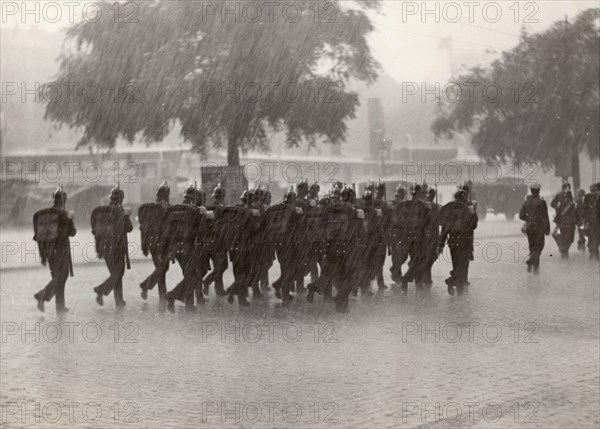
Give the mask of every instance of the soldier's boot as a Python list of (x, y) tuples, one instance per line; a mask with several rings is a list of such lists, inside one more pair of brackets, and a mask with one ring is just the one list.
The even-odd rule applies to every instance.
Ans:
[(356, 297), (358, 296), (359, 286), (358, 284), (354, 284), (351, 292), (352, 296)]
[(348, 312), (348, 307), (349, 303), (347, 297), (346, 298), (342, 298), (338, 295), (335, 299), (336, 311), (341, 312), (339, 313), (344, 313)]
[(65, 314), (69, 312), (69, 308), (62, 306), (56, 308), (56, 313), (59, 314)]
[(382, 270), (380, 270), (377, 275), (377, 279), (378, 289), (383, 290), (388, 289), (388, 286), (385, 284), (383, 276)]
[(254, 299), (262, 299), (263, 297), (263, 295), (260, 290), (258, 282), (254, 282), (252, 285), (253, 300)]
[(215, 282), (215, 290), (216, 294), (218, 297), (222, 297), (227, 295), (227, 292), (225, 291), (223, 282), (222, 277), (219, 277)]
[(208, 280), (204, 280), (202, 281), (203, 287), (203, 294), (208, 295), (209, 295), (209, 287), (211, 283), (212, 282), (206, 281)]
[(302, 294), (306, 293), (306, 289), (304, 285), (304, 278), (299, 276), (297, 280), (296, 281), (296, 290), (298, 294)]
[(139, 284), (139, 285), (141, 289), (141, 296), (143, 300), (147, 300), (148, 294), (148, 285), (147, 287), (148, 278), (146, 278), (146, 279)]
[(204, 305), (206, 302), (206, 300), (201, 287), (197, 287), (195, 291), (196, 299), (198, 305)]
[(35, 295), (34, 293), (34, 299), (36, 299), (37, 303), (37, 307), (39, 311), (43, 312), (45, 311), (44, 304), (44, 299), (38, 294), (40, 293), (36, 293)]
[(274, 282), (272, 286), (275, 290), (275, 294), (276, 298), (281, 299), (282, 299), (281, 288), (281, 276), (279, 279)]
[(103, 295), (101, 291), (100, 291), (96, 288), (94, 288), (94, 292), (96, 293), (96, 301), (98, 305), (103, 306), (104, 304), (103, 299)]
[(307, 284), (307, 288), (308, 292), (306, 298), (308, 302), (312, 304), (314, 301), (314, 294), (317, 292), (318, 288), (315, 284), (314, 282)]
[(533, 266), (533, 273), (535, 274), (539, 274), (539, 265), (535, 264)]
[(269, 278), (269, 274), (267, 269), (263, 274), (260, 280), (260, 288), (264, 291), (268, 291), (269, 287), (269, 282), (270, 284)]
[(530, 273), (531, 273), (533, 269), (533, 265), (531, 263), (527, 263), (527, 272)]
[(166, 304), (167, 310), (171, 313), (175, 313), (175, 308), (174, 306), (175, 302), (175, 298), (171, 293), (167, 293), (166, 296)]
[(245, 285), (240, 292), (238, 294), (238, 303), (239, 307), (246, 307), (250, 306), (250, 304), (247, 299), (247, 293), (248, 289)]
[(454, 296), (455, 293), (454, 288), (453, 278), (451, 277), (450, 277), (446, 279), (445, 282), (447, 285), (447, 289), (448, 293), (452, 296)]

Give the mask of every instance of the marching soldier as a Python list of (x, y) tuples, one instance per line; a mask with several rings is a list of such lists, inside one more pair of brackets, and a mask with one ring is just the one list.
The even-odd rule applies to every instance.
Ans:
[(588, 237), (588, 244), (589, 258), (592, 260), (599, 260), (600, 258), (599, 250), (600, 242), (600, 223), (595, 215), (596, 207), (600, 198), (600, 183), (591, 184), (590, 191), (585, 197), (584, 202), (585, 227)]
[(409, 267), (406, 273), (400, 277), (400, 289), (405, 295), (407, 292), (408, 283), (415, 281), (418, 292), (422, 289), (426, 280), (424, 276), (426, 261), (425, 232), (429, 227), (431, 221), (429, 208), (423, 201), (422, 185), (414, 184), (411, 189), (412, 199), (400, 205), (397, 215), (397, 224), (398, 228), (397, 245), (398, 246), (401, 260), (405, 260), (410, 256)]
[(343, 194), (343, 201), (339, 203), (334, 202), (325, 208), (323, 214), (324, 258), (323, 270), (320, 277), (313, 283), (308, 285), (307, 301), (313, 303), (315, 292), (324, 295), (325, 300), (331, 300), (331, 288), (334, 283), (337, 288), (337, 294), (335, 299), (337, 311), (347, 311), (349, 296), (353, 287), (358, 249), (358, 243), (363, 233), (363, 226), (364, 212), (353, 207), (354, 199), (354, 192), (352, 188), (345, 188)]
[(75, 236), (76, 232), (73, 220), (73, 212), (67, 213), (65, 207), (67, 196), (61, 187), (53, 193), (53, 206), (35, 213), (33, 218), (34, 230), (34, 235), (33, 239), (37, 242), (41, 259), (43, 265), (49, 263), (52, 279), (45, 287), (34, 295), (39, 310), (44, 312), (44, 303), (51, 300), (55, 295), (56, 313), (68, 313), (65, 303), (64, 291), (66, 282), (69, 275), (73, 276), (69, 237)]
[(375, 270), (377, 282), (379, 290), (387, 289), (383, 276), (383, 268), (385, 264), (387, 249), (386, 231), (389, 229), (391, 218), (390, 214), (391, 214), (386, 201), (386, 186), (385, 182), (377, 181), (374, 204), (376, 209), (381, 210), (381, 226), (379, 229), (379, 234), (377, 250), (375, 262)]
[(430, 221), (425, 230), (425, 251), (424, 284), (429, 288), (433, 284), (431, 272), (433, 265), (437, 259), (438, 255), (437, 250), (439, 240), (440, 216), (440, 205), (436, 203), (436, 197), (437, 193), (435, 189), (429, 188), (427, 195), (427, 201), (426, 203), (430, 211)]
[(276, 291), (276, 297), (286, 302), (291, 301), (294, 297), (290, 294), (292, 285), (297, 274), (298, 253), (298, 236), (301, 217), (303, 213), (301, 208), (297, 207), (295, 203), (296, 195), (291, 187), (285, 195), (282, 203), (273, 206), (268, 209), (266, 215), (266, 236), (270, 244), (274, 245), (276, 255), (280, 265), (281, 274), (279, 279), (274, 282), (273, 287)]
[(152, 290), (158, 283), (159, 301), (161, 305), (166, 303), (166, 275), (168, 268), (168, 260), (162, 260), (160, 252), (160, 247), (164, 230), (166, 210), (169, 206), (170, 189), (166, 181), (158, 189), (156, 196), (156, 203), (150, 203), (140, 206), (138, 213), (138, 218), (140, 223), (142, 252), (146, 257), (150, 253), (155, 268), (151, 275), (140, 283), (141, 293), (142, 299), (147, 300), (148, 290)]
[(357, 265), (360, 271), (358, 283), (352, 293), (356, 296), (359, 286), (363, 295), (372, 295), (373, 293), (370, 289), (371, 280), (377, 277), (380, 246), (383, 234), (382, 233), (383, 228), (382, 221), (382, 209), (375, 207), (374, 195), (370, 188), (373, 189), (368, 185), (363, 195), (361, 203), (359, 207), (364, 213), (364, 223), (365, 229), (364, 242), (358, 244), (362, 251), (359, 256), (360, 260)]
[(219, 234), (219, 229), (221, 225), (222, 212), (225, 207), (225, 190), (219, 183), (213, 192), (213, 205), (206, 208), (212, 212), (214, 217), (210, 223), (210, 235), (209, 256), (212, 261), (212, 271), (205, 278), (203, 282), (204, 290), (204, 294), (208, 295), (209, 291), (209, 287), (211, 283), (215, 282), (215, 291), (217, 296), (226, 296), (227, 294), (224, 289), (223, 276), (228, 267), (228, 259), (226, 247), (218, 240)]
[(460, 296), (463, 292), (465, 287), (469, 286), (468, 279), (468, 267), (471, 259), (472, 247), (471, 237), (477, 226), (478, 219), (476, 214), (469, 208), (467, 196), (464, 190), (459, 189), (455, 194), (455, 201), (449, 203), (442, 207), (441, 211), (442, 227), (439, 242), (438, 253), (441, 254), (447, 241), (450, 250), (452, 262), (452, 270), (450, 273), (450, 277), (446, 279), (447, 288), (449, 295), (454, 295), (454, 287)]
[[(163, 258), (173, 262), (177, 260), (183, 272), (183, 279), (170, 291), (166, 295), (167, 307), (170, 312), (175, 312), (174, 304), (176, 299), (185, 303), (186, 311), (194, 311), (194, 291), (198, 277), (196, 238), (201, 226), (201, 214), (197, 207), (198, 192), (194, 186), (190, 185), (185, 190), (183, 203), (169, 207), (166, 212), (166, 224), (162, 247)], [(203, 301), (200, 296), (199, 303)]]
[(566, 193), (571, 191), (571, 185), (567, 182), (562, 183), (562, 188), (561, 192), (557, 193), (552, 200), (550, 206), (557, 211), (559, 211), (562, 205), (565, 203), (566, 199)]
[(550, 226), (548, 214), (548, 209), (545, 201), (540, 196), (541, 185), (536, 183), (530, 186), (531, 194), (526, 199), (520, 210), (519, 218), (525, 222), (524, 229), (527, 235), (530, 253), (527, 262), (527, 272), (539, 273), (540, 256), (545, 243), (544, 235), (550, 235)]
[(120, 309), (127, 304), (123, 299), (123, 285), (122, 280), (126, 267), (130, 270), (128, 251), (127, 234), (134, 229), (128, 213), (123, 207), (124, 193), (118, 185), (111, 192), (109, 206), (100, 206), (93, 210), (91, 217), (92, 233), (95, 237), (97, 254), (100, 259), (104, 259), (110, 274), (109, 278), (93, 289), (97, 296), (96, 300), (99, 305), (103, 305), (103, 297), (114, 291), (114, 295), (116, 307)]
[(584, 214), (585, 208), (584, 202), (586, 193), (584, 189), (579, 189), (575, 202), (576, 208), (576, 214), (578, 222), (577, 228), (578, 232), (578, 238), (577, 247), (579, 251), (585, 252), (586, 246), (585, 216)]
[(557, 211), (554, 220), (558, 229), (561, 234), (552, 234), (555, 240), (559, 249), (562, 259), (568, 259), (570, 247), (574, 241), (575, 231), (578, 222), (576, 208), (571, 191), (567, 191), (564, 196), (564, 198)]
[(241, 307), (250, 306), (247, 300), (248, 290), (251, 286), (256, 268), (255, 264), (256, 240), (261, 229), (261, 222), (260, 211), (252, 208), (252, 195), (250, 191), (244, 191), (240, 199), (240, 204), (233, 207), (226, 207), (223, 211), (222, 226), (219, 231), (221, 235), (219, 239), (227, 248), (233, 268), (234, 282), (228, 289), (228, 302), (232, 304), (234, 300), (234, 296), (238, 296), (238, 305)]
[(251, 286), (253, 293), (253, 299), (259, 299), (263, 297), (259, 283), (263, 290), (268, 290), (269, 278), (268, 273), (273, 264), (275, 257), (275, 250), (269, 241), (266, 236), (267, 232), (266, 215), (269, 205), (267, 201), (271, 197), (267, 194), (267, 190), (262, 188), (259, 183), (252, 192), (252, 201), (251, 208), (258, 211), (260, 215), (261, 226), (255, 237), (255, 259), (254, 264), (255, 268), (251, 282)]

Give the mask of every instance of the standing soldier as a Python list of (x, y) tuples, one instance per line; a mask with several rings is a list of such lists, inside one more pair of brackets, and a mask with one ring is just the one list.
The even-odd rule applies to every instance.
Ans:
[(209, 224), (210, 243), (209, 246), (209, 256), (212, 261), (213, 271), (207, 275), (203, 281), (204, 290), (204, 294), (208, 296), (209, 290), (209, 286), (213, 281), (215, 284), (215, 291), (217, 296), (223, 296), (227, 295), (224, 288), (223, 275), (228, 267), (227, 249), (218, 239), (222, 216), (225, 205), (225, 190), (219, 183), (213, 192), (213, 205), (206, 208), (213, 213), (213, 218)]
[(450, 250), (452, 262), (452, 270), (449, 278), (446, 279), (447, 288), (449, 295), (454, 295), (454, 287), (458, 294), (462, 295), (464, 288), (468, 286), (468, 269), (472, 251), (471, 237), (474, 231), (477, 227), (478, 217), (469, 209), (467, 196), (464, 190), (458, 190), (455, 194), (455, 201), (449, 203), (442, 207), (440, 214), (442, 221), (442, 229), (439, 242), (438, 253), (441, 254), (447, 241)]
[(118, 185), (111, 192), (109, 206), (100, 206), (93, 210), (91, 217), (92, 233), (95, 237), (97, 254), (100, 259), (104, 259), (110, 274), (109, 278), (93, 289), (97, 296), (96, 300), (99, 305), (103, 305), (103, 297), (114, 291), (115, 304), (118, 309), (123, 307), (127, 304), (123, 299), (123, 285), (122, 280), (126, 267), (130, 269), (128, 250), (127, 234), (134, 229), (128, 213), (123, 207), (124, 193)]
[(545, 243), (544, 235), (550, 235), (550, 224), (548, 214), (548, 209), (546, 203), (540, 196), (541, 185), (536, 183), (530, 186), (531, 195), (527, 196), (526, 200), (522, 206), (519, 215), (520, 219), (526, 222), (523, 228), (527, 235), (530, 253), (527, 263), (527, 272), (539, 273), (540, 256)]
[(554, 239), (555, 239), (561, 255), (561, 258), (568, 259), (570, 247), (574, 241), (575, 231), (578, 221), (576, 208), (571, 191), (567, 191), (563, 201), (556, 213), (554, 220), (561, 234), (553, 234)]
[(141, 246), (143, 254), (147, 257), (150, 252), (154, 266), (154, 272), (140, 283), (141, 293), (142, 299), (147, 300), (148, 290), (152, 290), (158, 283), (159, 301), (161, 305), (166, 304), (166, 275), (168, 268), (168, 260), (163, 260), (160, 254), (160, 247), (165, 225), (165, 218), (166, 210), (169, 206), (170, 189), (166, 181), (158, 188), (156, 196), (156, 203), (149, 203), (141, 205), (138, 211), (138, 217), (140, 225), (141, 235)]
[(37, 306), (40, 311), (44, 312), (44, 303), (55, 295), (56, 313), (65, 313), (69, 311), (65, 306), (64, 292), (66, 281), (69, 275), (73, 276), (69, 237), (75, 236), (76, 232), (73, 220), (74, 214), (65, 212), (65, 207), (67, 196), (61, 187), (53, 193), (53, 206), (35, 213), (33, 218), (34, 230), (33, 240), (37, 242), (41, 259), (43, 265), (49, 263), (52, 279), (45, 288), (36, 293), (34, 297), (37, 301)]

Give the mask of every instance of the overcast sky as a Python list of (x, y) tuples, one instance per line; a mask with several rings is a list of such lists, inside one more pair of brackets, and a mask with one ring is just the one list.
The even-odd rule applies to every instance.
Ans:
[[(580, 11), (594, 7), (599, 7), (600, 1), (499, 1), (495, 2), (483, 1), (417, 1), (385, 0), (381, 14), (372, 14), (376, 29), (370, 38), (372, 47), (385, 72), (398, 82), (448, 81), (452, 73), (451, 65), (488, 63), (503, 50), (509, 49), (517, 43), (520, 30), (524, 26), (531, 32), (541, 31), (556, 21), (568, 17), (572, 20)], [(7, 13), (15, 6), (20, 9), (25, 1), (2, 1), (2, 25), (8, 27), (37, 25), (49, 31), (59, 31), (69, 24), (68, 10), (72, 10), (76, 19), (82, 15), (86, 2), (75, 2), (71, 9), (63, 5), (62, 19), (52, 24), (46, 19), (39, 19), (39, 23), (35, 23), (35, 14), (29, 14), (24, 23), (19, 10), (14, 16)], [(54, 10), (46, 9), (46, 17), (53, 17)], [(27, 7), (33, 9), (34, 1), (27, 1)], [(40, 3), (65, 3), (45, 1)], [(440, 44), (447, 49), (439, 50)]]

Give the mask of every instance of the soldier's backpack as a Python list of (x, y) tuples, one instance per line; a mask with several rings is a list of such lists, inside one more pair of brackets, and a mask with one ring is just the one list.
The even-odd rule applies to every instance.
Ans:
[(281, 245), (291, 242), (294, 238), (293, 236), (295, 232), (295, 216), (297, 216), (296, 208), (290, 206), (285, 204), (279, 204), (269, 207), (266, 213), (266, 224), (267, 232), (265, 238), (270, 244)]
[(316, 207), (310, 207), (306, 213), (305, 211), (302, 221), (301, 229), (302, 233), (302, 237), (300, 239), (302, 242), (314, 244), (319, 243), (323, 240), (322, 236), (323, 232), (322, 213), (320, 209)]
[(68, 238), (68, 233), (63, 229), (68, 220), (67, 213), (63, 210), (55, 208), (48, 208), (36, 212), (33, 217), (34, 231), (34, 235), (33, 239), (38, 243), (38, 247), (42, 263), (46, 262), (48, 255), (52, 250), (52, 246), (56, 245), (61, 240)]
[(95, 238), (96, 244), (96, 250), (98, 255), (101, 259), (107, 255), (110, 251), (114, 251), (120, 248), (126, 248), (126, 233), (125, 228), (126, 216), (122, 207), (114, 206), (99, 206), (92, 211), (91, 222), (92, 232)]
[(167, 253), (163, 256), (173, 261), (177, 257), (182, 255), (192, 250), (195, 244), (195, 240), (198, 229), (200, 213), (197, 207), (190, 205), (178, 204), (167, 208), (165, 214), (166, 218), (164, 228), (163, 251)]
[(350, 241), (352, 232), (351, 223), (354, 219), (355, 215), (355, 209), (349, 205), (335, 204), (326, 209), (323, 215), (323, 230), (326, 241), (345, 242)]
[(231, 206), (222, 209), (220, 218), (215, 223), (218, 237), (215, 244), (216, 248), (221, 250), (234, 251), (240, 249), (248, 239), (250, 235), (248, 228), (248, 224), (252, 214), (246, 207)]
[(148, 256), (150, 250), (156, 250), (160, 244), (163, 234), (165, 225), (164, 224), (166, 211), (164, 205), (157, 203), (148, 203), (140, 206), (138, 210), (138, 219), (140, 224), (141, 238), (141, 245), (142, 251), (145, 256)]
[(469, 209), (466, 204), (451, 202), (442, 207), (440, 214), (440, 221), (445, 229), (452, 235), (460, 234), (465, 232), (465, 229), (470, 216)]

